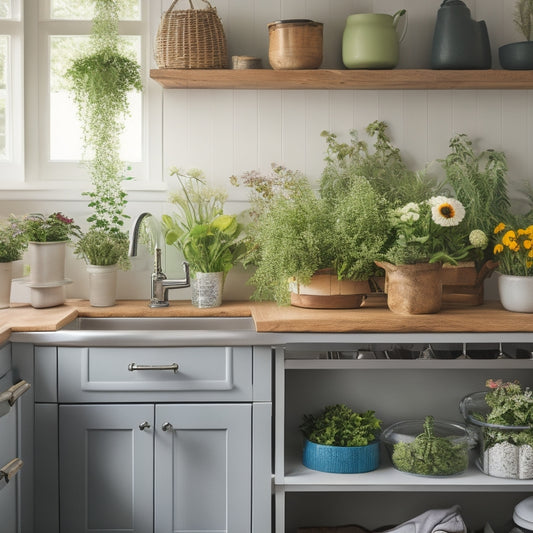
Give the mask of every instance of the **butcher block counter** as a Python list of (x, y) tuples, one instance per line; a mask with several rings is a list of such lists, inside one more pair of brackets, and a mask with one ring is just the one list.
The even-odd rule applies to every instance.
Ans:
[(383, 298), (369, 298), (360, 309), (341, 309), (329, 310), (307, 309), (289, 306), (281, 307), (271, 302), (225, 302), (219, 308), (199, 309), (184, 301), (173, 301), (169, 307), (152, 309), (145, 300), (119, 300), (115, 306), (102, 308), (92, 307), (84, 300), (69, 300), (63, 305), (46, 309), (35, 309), (28, 305), (15, 305), (8, 309), (0, 310), (0, 343), (7, 341), (11, 332), (28, 331), (56, 331), (66, 326), (78, 317), (104, 318), (131, 317), (253, 317), (257, 333), (398, 333), (463, 332), (485, 333), (498, 332), (533, 332), (533, 315), (505, 311), (499, 302), (488, 302), (478, 307), (452, 306), (444, 307), (439, 313), (426, 315), (400, 315), (389, 312)]

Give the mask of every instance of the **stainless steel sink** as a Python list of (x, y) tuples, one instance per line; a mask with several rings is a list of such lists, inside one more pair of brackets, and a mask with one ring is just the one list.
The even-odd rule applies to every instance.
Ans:
[(252, 317), (142, 317), (124, 318), (120, 317), (96, 318), (79, 317), (63, 329), (89, 331), (195, 331), (199, 330), (206, 331), (255, 331), (255, 325)]

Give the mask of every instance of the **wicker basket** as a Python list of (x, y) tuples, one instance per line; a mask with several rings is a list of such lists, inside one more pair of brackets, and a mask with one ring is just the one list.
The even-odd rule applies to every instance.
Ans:
[(215, 10), (207, 0), (201, 0), (208, 6), (204, 9), (194, 9), (193, 2), (189, 0), (190, 9), (184, 10), (173, 10), (179, 0), (173, 0), (172, 4), (162, 17), (156, 37), (155, 58), (158, 67), (162, 69), (207, 69), (226, 68), (228, 64), (226, 41), (222, 23)]

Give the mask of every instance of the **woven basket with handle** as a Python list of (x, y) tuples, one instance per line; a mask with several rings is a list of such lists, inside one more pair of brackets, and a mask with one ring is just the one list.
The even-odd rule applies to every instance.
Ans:
[(227, 46), (222, 23), (215, 8), (206, 0), (200, 0), (208, 6), (203, 9), (195, 9), (191, 0), (189, 0), (190, 9), (184, 10), (173, 10), (179, 0), (174, 0), (169, 8), (163, 15), (157, 32), (155, 48), (155, 58), (158, 68), (177, 69), (209, 69), (224, 68), (228, 67)]

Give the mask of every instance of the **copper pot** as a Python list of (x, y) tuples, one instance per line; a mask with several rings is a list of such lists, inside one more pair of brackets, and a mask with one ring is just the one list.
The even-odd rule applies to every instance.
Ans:
[(315, 69), (321, 66), (323, 55), (322, 49), (323, 43), (323, 24), (306, 19), (293, 19), (272, 22), (268, 24), (269, 36), (269, 59), (271, 67), (276, 70), (289, 69)]

